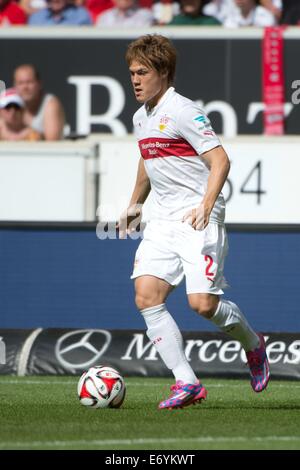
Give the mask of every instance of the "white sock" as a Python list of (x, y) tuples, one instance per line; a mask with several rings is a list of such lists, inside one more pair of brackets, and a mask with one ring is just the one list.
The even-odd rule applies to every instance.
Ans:
[(210, 320), (222, 330), (241, 343), (246, 352), (254, 349), (258, 347), (260, 343), (259, 337), (250, 326), (240, 310), (237, 305), (230, 301), (224, 300), (220, 300), (216, 312)]
[(176, 323), (166, 308), (166, 304), (162, 304), (141, 310), (147, 326), (147, 335), (154, 345), (166, 366), (173, 372), (176, 381), (181, 380), (185, 383), (197, 383), (198, 381), (185, 355), (183, 347), (183, 339), (180, 331)]

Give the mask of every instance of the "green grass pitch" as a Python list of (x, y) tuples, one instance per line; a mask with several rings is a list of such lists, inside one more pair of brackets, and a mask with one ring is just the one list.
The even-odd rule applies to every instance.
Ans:
[(1, 376), (0, 381), (0, 449), (55, 449), (59, 450), (72, 449), (129, 450), (197, 450), (246, 449), (244, 450), (300, 449), (300, 383), (296, 381), (270, 381), (268, 389), (260, 394), (255, 394), (246, 380), (219, 380), (208, 379), (203, 381), (208, 389), (208, 400), (199, 405), (177, 410), (157, 410), (157, 403), (169, 394), (171, 379), (153, 378), (125, 378), (127, 389), (126, 398), (121, 409), (90, 409), (80, 405), (76, 392), (78, 379), (74, 377), (23, 377)]

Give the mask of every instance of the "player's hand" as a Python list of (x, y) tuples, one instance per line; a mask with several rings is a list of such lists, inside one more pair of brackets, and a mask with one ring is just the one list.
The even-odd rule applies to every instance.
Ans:
[(182, 220), (183, 222), (187, 222), (196, 230), (200, 230), (200, 231), (205, 229), (209, 222), (210, 211), (209, 210), (205, 208), (203, 204), (201, 204), (201, 205), (187, 212), (184, 216)]
[(119, 230), (119, 238), (124, 239), (129, 235), (136, 230), (141, 221), (142, 217), (142, 204), (133, 204), (126, 209), (121, 215), (118, 224), (117, 222), (117, 227)]

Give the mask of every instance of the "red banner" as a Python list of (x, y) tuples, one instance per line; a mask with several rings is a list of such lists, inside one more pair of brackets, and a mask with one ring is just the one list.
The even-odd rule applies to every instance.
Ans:
[(263, 91), (264, 113), (264, 135), (284, 135), (284, 81), (283, 48), (283, 35), (284, 27), (267, 27), (264, 32), (262, 57), (263, 63)]

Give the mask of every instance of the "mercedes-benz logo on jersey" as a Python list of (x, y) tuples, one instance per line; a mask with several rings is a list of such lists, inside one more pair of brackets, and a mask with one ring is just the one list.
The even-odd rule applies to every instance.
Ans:
[(97, 329), (95, 330), (77, 330), (68, 333), (59, 338), (55, 347), (55, 354), (57, 359), (62, 365), (68, 369), (83, 369), (97, 364), (98, 359), (102, 356), (109, 346), (111, 339), (111, 333), (105, 330)]

